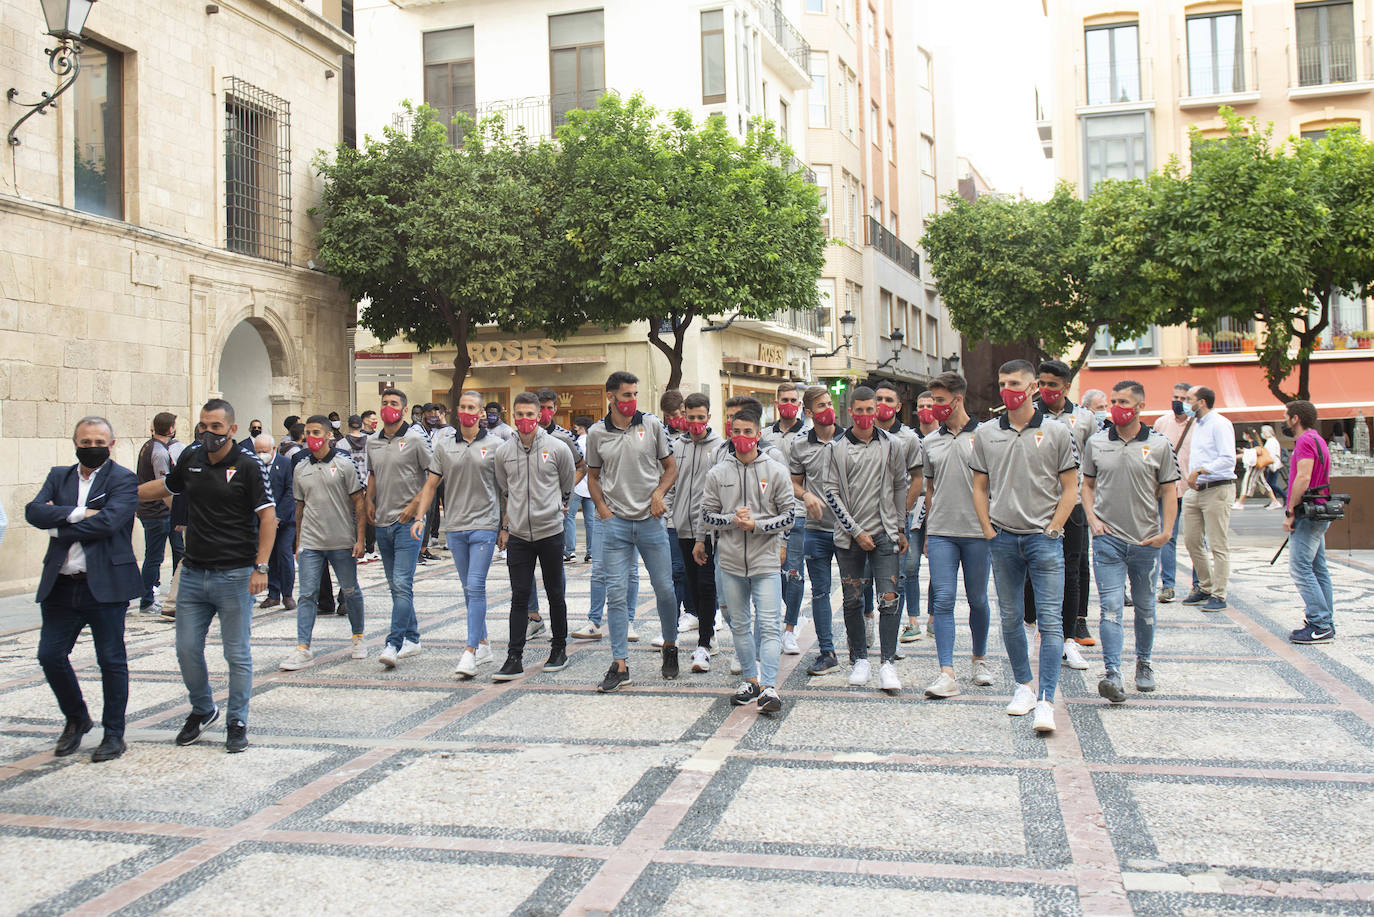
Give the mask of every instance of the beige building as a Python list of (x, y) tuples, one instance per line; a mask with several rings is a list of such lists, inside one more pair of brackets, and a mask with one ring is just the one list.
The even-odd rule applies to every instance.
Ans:
[[(1052, 139), (1058, 177), (1076, 184), (1086, 196), (1101, 180), (1139, 178), (1176, 157), (1187, 166), (1190, 128), (1199, 127), (1205, 136), (1220, 136), (1226, 131), (1218, 109), (1225, 104), (1242, 116), (1273, 124), (1276, 137), (1312, 138), (1337, 125), (1355, 124), (1367, 138), (1374, 135), (1374, 0), (1249, 0), (1187, 4), (1179, 1), (1142, 3), (1132, 9), (1095, 0), (1050, 0), (1048, 7), (1057, 66), (1053, 113), (1042, 124), (1042, 138)], [(1239, 422), (1273, 420), (1279, 409), (1254, 355), (1259, 329), (1252, 321), (1230, 323), (1202, 333), (1182, 327), (1157, 327), (1131, 341), (1100, 333), (1079, 383), (1082, 388), (1107, 388), (1127, 372), (1158, 395), (1151, 406), (1158, 410), (1172, 383), (1182, 380), (1215, 388), (1222, 410)], [(1368, 413), (1374, 392), (1374, 351), (1354, 333), (1373, 328), (1368, 300), (1339, 300), (1314, 360), (1311, 387), (1325, 417), (1353, 416), (1361, 407)]]
[[(23, 511), (52, 465), (73, 463), (70, 435), (74, 421), (88, 412), (109, 416), (119, 439), (115, 459), (132, 467), (155, 412), (177, 412), (182, 442), (193, 433), (192, 409), (212, 395), (235, 402), (241, 429), (256, 415), (277, 433), (286, 414), (347, 407), (350, 395), (347, 355), (353, 308), (330, 277), (311, 269), (315, 226), (307, 210), (318, 200), (319, 182), (310, 165), (313, 153), (341, 139), (343, 62), (352, 45), (338, 0), (220, 0), (213, 4), (166, 1), (101, 0), (86, 23), (80, 76), (54, 109), (26, 121), (17, 132), (21, 144), (0, 150), (0, 498), (11, 521), (0, 557), (0, 588), (19, 589), (36, 580), (47, 538), (23, 522)], [(53, 47), (37, 0), (10, 0), (0, 5), (0, 85), (17, 88), (20, 103), (57, 88), (43, 49)], [(8, 128), (26, 109), (11, 103), (1, 108)]]

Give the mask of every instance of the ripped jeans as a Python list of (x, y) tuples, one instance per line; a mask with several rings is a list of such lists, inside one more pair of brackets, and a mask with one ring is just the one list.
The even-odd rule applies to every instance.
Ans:
[(1113, 535), (1101, 535), (1093, 537), (1094, 572), (1098, 585), (1101, 608), (1101, 631), (1104, 667), (1109, 671), (1120, 671), (1124, 637), (1122, 622), (1124, 601), (1128, 585), (1133, 599), (1135, 648), (1137, 661), (1150, 662), (1155, 626), (1156, 596), (1155, 568), (1161, 548), (1128, 542)]
[(866, 552), (853, 539), (848, 547), (835, 547), (842, 587), (843, 613), (851, 662), (867, 658), (869, 649), (864, 611), (864, 592), (871, 579), (878, 596), (880, 658), (883, 663), (895, 659), (900, 628), (899, 582), (902, 561), (897, 544), (884, 533), (873, 534), (874, 549)]

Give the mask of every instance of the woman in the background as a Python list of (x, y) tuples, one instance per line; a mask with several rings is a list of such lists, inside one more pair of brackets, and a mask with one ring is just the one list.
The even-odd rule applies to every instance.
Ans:
[(1242, 433), (1242, 450), (1240, 454), (1244, 468), (1244, 474), (1233, 509), (1239, 510), (1244, 508), (1244, 502), (1251, 494), (1256, 484), (1269, 496), (1270, 502), (1266, 508), (1277, 508), (1279, 504), (1263, 473), (1264, 469), (1274, 464), (1275, 459), (1265, 448), (1256, 434), (1248, 430)]
[(1271, 457), (1273, 461), (1263, 469), (1264, 473), (1264, 478), (1275, 500), (1266, 509), (1276, 509), (1286, 505), (1287, 493), (1283, 478), (1282, 455), (1282, 448), (1271, 425), (1263, 425), (1261, 431), (1262, 445)]

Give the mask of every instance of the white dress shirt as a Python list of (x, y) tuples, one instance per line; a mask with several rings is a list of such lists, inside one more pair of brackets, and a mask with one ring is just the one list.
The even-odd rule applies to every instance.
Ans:
[(1229, 419), (1212, 409), (1195, 421), (1189, 457), (1189, 473), (1200, 471), (1196, 483), (1235, 480), (1236, 444), (1233, 424)]
[[(88, 477), (86, 467), (78, 465), (78, 491), (77, 504), (68, 517), (68, 523), (75, 524), (86, 518), (86, 506), (94, 478), (100, 469), (91, 470)], [(72, 575), (86, 572), (86, 558), (82, 544), (75, 540), (70, 546), (67, 557), (59, 572), (63, 575)], [(55, 536), (58, 530), (54, 529), (49, 532)]]

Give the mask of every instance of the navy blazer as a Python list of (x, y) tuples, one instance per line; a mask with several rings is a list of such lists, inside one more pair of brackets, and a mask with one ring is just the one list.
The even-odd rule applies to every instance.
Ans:
[(269, 472), (271, 495), (275, 502), (275, 509), (277, 520), (279, 526), (295, 524), (296, 504), (294, 493), (294, 465), (292, 461), (278, 453), (274, 456)]
[(40, 529), (56, 529), (58, 535), (50, 538), (35, 601), (43, 602), (51, 592), (73, 542), (80, 542), (86, 554), (87, 584), (94, 598), (101, 603), (123, 603), (143, 595), (140, 571), (132, 547), (132, 530), (138, 501), (136, 473), (110, 460), (96, 474), (89, 491), (86, 507), (100, 512), (77, 523), (70, 523), (67, 518), (76, 507), (78, 496), (78, 465), (52, 468), (36, 497), (26, 506), (25, 515), (29, 523)]

